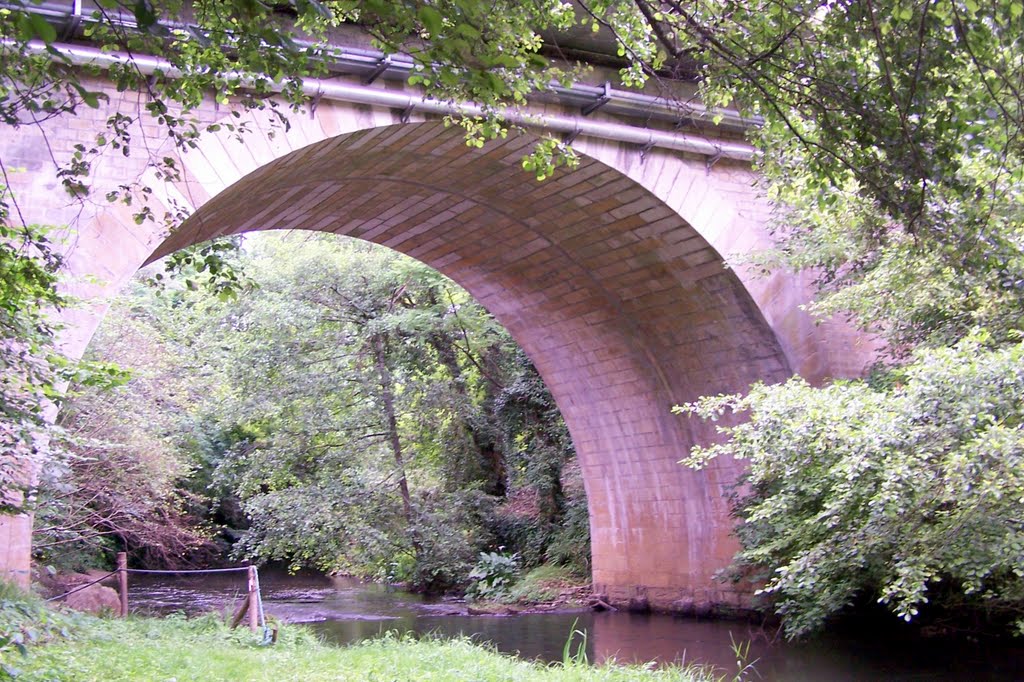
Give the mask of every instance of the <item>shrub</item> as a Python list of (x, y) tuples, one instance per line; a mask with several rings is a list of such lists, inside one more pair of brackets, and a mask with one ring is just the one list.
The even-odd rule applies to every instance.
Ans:
[(683, 408), (712, 419), (726, 411), (749, 411), (750, 421), (722, 429), (731, 439), (705, 449), (695, 448), (689, 462), (698, 465), (720, 455), (750, 460), (749, 487), (738, 497), (740, 568), (764, 570), (763, 593), (774, 597), (788, 634), (796, 637), (820, 628), (828, 618), (865, 596), (886, 606), (903, 620), (912, 621), (926, 605), (958, 615), (968, 611), (996, 614), (1024, 629), (1019, 610), (1024, 594), (1024, 344), (992, 349), (985, 334), (978, 334), (950, 348), (921, 350), (883, 385), (856, 380), (815, 389), (798, 378), (777, 386), (755, 386), (747, 397), (719, 396)]
[(503, 598), (508, 596), (510, 588), (514, 583), (519, 572), (518, 556), (514, 554), (510, 555), (500, 554), (493, 552), (480, 553), (478, 561), (468, 576), (473, 583), (467, 591), (467, 597), (493, 600)]
[(0, 581), (0, 679), (14, 678), (18, 675), (17, 662), (19, 654), (23, 657), (29, 654), (30, 648), (34, 645), (69, 636), (70, 629), (78, 622), (86, 617), (75, 614), (67, 614), (52, 610), (39, 598), (26, 592), (11, 584)]

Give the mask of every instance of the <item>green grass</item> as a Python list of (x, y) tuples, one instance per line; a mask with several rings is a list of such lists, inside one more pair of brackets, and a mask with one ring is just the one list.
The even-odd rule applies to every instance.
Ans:
[(523, 575), (511, 588), (509, 592), (509, 602), (535, 603), (549, 601), (558, 597), (563, 589), (586, 584), (589, 581), (576, 575), (569, 568), (552, 564), (544, 564)]
[(69, 638), (30, 648), (26, 656), (10, 650), (2, 652), (7, 666), (15, 666), (17, 682), (121, 682), (290, 682), (342, 681), (349, 682), (462, 681), (471, 682), (614, 682), (651, 681), (704, 682), (712, 678), (695, 669), (604, 666), (592, 667), (577, 663), (547, 666), (501, 655), (465, 640), (416, 640), (387, 637), (344, 648), (325, 645), (301, 627), (282, 627), (280, 642), (271, 646), (260, 646), (260, 637), (245, 630), (229, 631), (213, 616), (189, 620), (183, 618), (111, 620), (81, 619)]

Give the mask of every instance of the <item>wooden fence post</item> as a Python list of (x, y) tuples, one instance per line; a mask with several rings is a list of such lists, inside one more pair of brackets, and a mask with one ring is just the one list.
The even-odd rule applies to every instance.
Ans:
[(258, 607), (258, 599), (256, 573), (256, 569), (253, 565), (248, 568), (248, 613), (250, 629), (254, 632), (258, 629), (259, 612)]
[(248, 612), (249, 606), (249, 599), (248, 594), (242, 598), (230, 622), (230, 627), (232, 630), (238, 627)]
[(116, 557), (118, 576), (118, 587), (120, 603), (120, 608), (119, 617), (126, 618), (128, 614), (128, 584), (127, 561), (127, 556), (126, 552), (119, 552)]

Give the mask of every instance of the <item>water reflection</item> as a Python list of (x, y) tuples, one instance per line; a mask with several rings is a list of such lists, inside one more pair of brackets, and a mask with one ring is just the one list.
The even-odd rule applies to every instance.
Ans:
[[(638, 663), (653, 661), (664, 663), (687, 663), (695, 661), (710, 664), (723, 670), (735, 667), (735, 656), (732, 649), (733, 642), (742, 643), (751, 639), (750, 627), (745, 623), (736, 622), (698, 621), (667, 616), (620, 613), (600, 613), (594, 615), (589, 632), (594, 645), (595, 660), (599, 662), (610, 660)], [(759, 647), (751, 646), (751, 654), (760, 654)]]
[[(284, 621), (308, 623), (327, 640), (343, 645), (386, 632), (464, 636), (492, 644), (500, 651), (548, 661), (561, 661), (566, 640), (574, 627), (586, 631), (586, 654), (592, 662), (681, 662), (707, 664), (730, 674), (736, 671), (733, 642), (750, 642), (749, 657), (758, 672), (748, 678), (781, 682), (860, 681), (875, 680), (952, 682), (962, 680), (1001, 682), (1024, 679), (1024, 651), (1017, 649), (988, 649), (978, 646), (831, 637), (800, 644), (778, 643), (770, 646), (762, 632), (745, 623), (700, 621), (667, 616), (585, 612), (507, 616), (455, 616), (456, 604), (427, 601), (413, 595), (355, 581), (307, 574), (294, 576), (263, 571), (260, 578), (267, 613)], [(195, 578), (132, 577), (131, 598), (134, 610), (229, 611), (245, 591), (244, 574), (219, 574)]]

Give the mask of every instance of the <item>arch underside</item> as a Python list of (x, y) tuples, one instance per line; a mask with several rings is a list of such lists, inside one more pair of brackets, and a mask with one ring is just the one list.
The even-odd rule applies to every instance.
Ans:
[(739, 598), (711, 579), (736, 550), (722, 488), (734, 482), (740, 468), (733, 462), (720, 462), (704, 472), (692, 472), (677, 464), (691, 446), (714, 438), (713, 428), (671, 415), (670, 406), (706, 394), (745, 390), (753, 380), (781, 380), (790, 370), (774, 334), (739, 280), (694, 228), (637, 183), (594, 159), (583, 158), (578, 168), (539, 182), (521, 168), (520, 159), (534, 138), (523, 134), (477, 149), (466, 147), (460, 131), (429, 122), (362, 130), (315, 143), (262, 166), (212, 198), (156, 250), (151, 260), (193, 243), (219, 236), (266, 229), (309, 229), (356, 237), (391, 247), (431, 265), (463, 285), (505, 325), (534, 361), (565, 417), (578, 451), (590, 502), (595, 584), (618, 602), (639, 595), (662, 607), (681, 597), (731, 602)]

